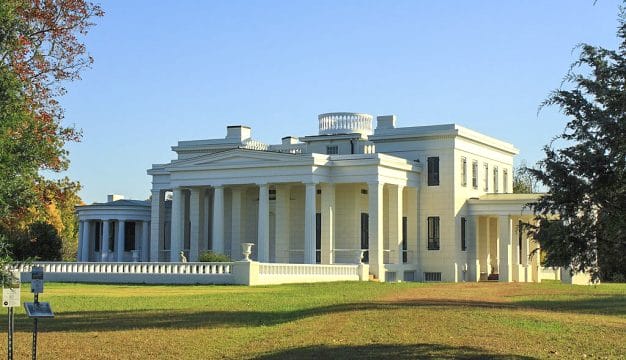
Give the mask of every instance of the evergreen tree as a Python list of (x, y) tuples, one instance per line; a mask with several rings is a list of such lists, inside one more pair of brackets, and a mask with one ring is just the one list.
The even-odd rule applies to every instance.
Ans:
[(617, 34), (621, 44), (616, 51), (585, 44), (580, 45), (580, 57), (572, 66), (564, 82), (571, 87), (554, 91), (541, 106), (557, 106), (568, 119), (565, 129), (552, 143), (544, 147), (545, 159), (540, 162), (538, 168), (531, 170), (532, 174), (549, 189), (548, 194), (533, 205), (539, 224), (532, 232), (546, 254), (546, 266), (572, 266), (573, 270), (590, 271), (595, 278), (611, 279), (626, 275), (626, 171), (626, 9), (621, 6)]

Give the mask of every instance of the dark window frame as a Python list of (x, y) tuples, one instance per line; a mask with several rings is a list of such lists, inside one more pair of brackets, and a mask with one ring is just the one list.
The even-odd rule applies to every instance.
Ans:
[(440, 186), (440, 171), (439, 156), (435, 157), (427, 157), (428, 173), (428, 177), (427, 182), (428, 186)]
[(437, 216), (427, 217), (428, 245), (428, 250), (440, 250), (440, 217)]
[(461, 251), (465, 251), (467, 250), (466, 235), (466, 225), (467, 221), (465, 217), (461, 217)]

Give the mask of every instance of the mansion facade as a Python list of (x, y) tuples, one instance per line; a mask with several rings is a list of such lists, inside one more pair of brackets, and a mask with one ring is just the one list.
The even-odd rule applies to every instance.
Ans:
[(172, 147), (177, 157), (169, 163), (153, 165), (147, 172), (152, 178), (151, 198), (147, 201), (126, 200), (110, 197), (107, 202), (77, 207), (80, 227), (78, 261), (180, 262), (182, 253), (192, 263), (206, 250), (228, 255), (233, 261), (242, 260), (241, 243), (254, 243), (251, 258), (262, 263), (329, 264), (368, 263), (371, 277), (384, 281), (478, 281), (482, 280), (517, 281), (539, 281), (538, 256), (529, 256), (536, 246), (521, 228), (522, 221), (532, 221), (533, 214), (525, 205), (537, 199), (537, 194), (512, 194), (513, 158), (519, 152), (513, 145), (454, 124), (429, 126), (398, 127), (394, 115), (375, 117), (358, 113), (327, 113), (318, 116), (319, 134), (299, 137), (286, 136), (280, 144), (269, 144), (253, 139), (251, 128), (244, 126), (229, 126), (225, 138), (183, 141)]

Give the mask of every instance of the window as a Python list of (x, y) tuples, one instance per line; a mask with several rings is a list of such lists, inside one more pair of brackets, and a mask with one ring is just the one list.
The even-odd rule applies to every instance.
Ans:
[(498, 178), (498, 167), (496, 166), (494, 166), (493, 173), (493, 188), (494, 193), (498, 193), (499, 189)]
[(369, 261), (369, 250), (368, 252), (369, 246), (369, 213), (361, 213), (361, 250), (364, 250), (362, 262), (367, 264)]
[(126, 222), (124, 228), (125, 239), (124, 246), (124, 251), (130, 251), (135, 250), (135, 222)]
[(326, 147), (326, 154), (330, 155), (334, 154), (338, 154), (338, 145), (330, 145)]
[(427, 161), (428, 163), (428, 186), (439, 186), (439, 157), (428, 157)]
[(504, 193), (508, 193), (508, 171), (507, 169), (503, 169), (503, 191)]
[(317, 264), (321, 263), (321, 213), (316, 213), (316, 262)]
[(440, 218), (438, 217), (428, 217), (428, 250), (439, 250), (440, 248)]
[(467, 159), (464, 157), (462, 157), (461, 160), (461, 186), (466, 186), (467, 184)]
[(407, 251), (408, 247), (407, 240), (408, 222), (408, 218), (403, 216), (402, 221), (402, 259), (403, 263), (407, 263), (408, 259), (408, 255)]
[(478, 161), (475, 161), (475, 159), (472, 163), (472, 186), (475, 190), (476, 189), (478, 188)]
[(94, 251), (99, 253), (101, 245), (102, 228), (102, 224), (100, 221), (96, 221), (98, 222), (95, 222), (95, 232), (94, 247)]
[(489, 167), (487, 163), (485, 163), (483, 164), (484, 170), (484, 191), (487, 192), (488, 192), (489, 188), (488, 183), (489, 179), (488, 177), (489, 171)]
[(424, 280), (427, 282), (437, 281), (437, 282), (441, 281), (441, 272), (425, 272), (424, 275)]
[(466, 218), (462, 217), (461, 220), (461, 249), (462, 251), (466, 251)]

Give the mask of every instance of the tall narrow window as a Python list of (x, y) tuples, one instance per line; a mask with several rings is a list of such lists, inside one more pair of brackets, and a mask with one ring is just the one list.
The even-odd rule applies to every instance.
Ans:
[(485, 163), (483, 164), (484, 170), (484, 191), (487, 192), (488, 192), (489, 188), (489, 179), (488, 174), (489, 176), (489, 167), (487, 163)]
[(464, 157), (462, 157), (461, 160), (461, 186), (466, 186), (467, 184), (467, 159)]
[(126, 222), (125, 225), (124, 230), (125, 238), (124, 247), (124, 251), (129, 251), (136, 250), (135, 247), (135, 236), (136, 238), (135, 229), (135, 222)]
[(427, 162), (428, 160), (428, 186), (439, 186), (439, 157), (428, 157)]
[(497, 166), (494, 166), (493, 171), (493, 188), (494, 193), (498, 193), (499, 189), (498, 179), (499, 175), (498, 168)]
[(472, 186), (474, 189), (478, 189), (478, 161), (474, 160), (472, 163)]
[(368, 252), (369, 246), (369, 213), (361, 213), (361, 250), (364, 250), (363, 255), (362, 261), (367, 264), (369, 260), (369, 250)]
[(95, 229), (94, 250), (95, 252), (99, 252), (101, 247), (102, 227), (102, 223), (100, 221), (96, 221), (95, 224)]
[(403, 216), (402, 221), (402, 251), (403, 249), (402, 255), (403, 263), (407, 263), (408, 259), (408, 251), (407, 253), (408, 247), (407, 233), (408, 231), (408, 218)]
[(440, 217), (428, 217), (427, 222), (428, 220), (428, 250), (440, 250)]
[(316, 213), (316, 263), (321, 263), (321, 213)]
[(507, 169), (503, 169), (503, 191), (504, 193), (508, 193), (508, 171)]
[(463, 217), (461, 219), (461, 249), (462, 251), (466, 251), (466, 219), (467, 218)]

